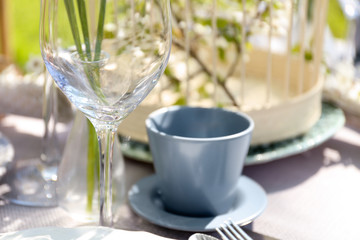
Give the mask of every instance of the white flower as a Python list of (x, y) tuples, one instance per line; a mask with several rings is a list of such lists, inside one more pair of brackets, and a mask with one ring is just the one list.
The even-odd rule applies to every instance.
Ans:
[(111, 32), (115, 32), (117, 28), (116, 24), (112, 23), (109, 23), (105, 25), (104, 28), (106, 31)]
[(26, 64), (25, 67), (27, 72), (30, 73), (34, 73), (39, 74), (43, 72), (44, 70), (44, 66), (43, 59), (39, 56), (35, 56), (31, 55), (29, 58), (29, 60)]
[(224, 37), (219, 37), (216, 41), (216, 46), (221, 48), (226, 49), (228, 46), (229, 45), (227, 41)]
[(194, 31), (199, 34), (202, 35), (206, 35), (211, 33), (211, 28), (208, 26), (204, 26), (200, 24), (196, 23), (194, 26)]

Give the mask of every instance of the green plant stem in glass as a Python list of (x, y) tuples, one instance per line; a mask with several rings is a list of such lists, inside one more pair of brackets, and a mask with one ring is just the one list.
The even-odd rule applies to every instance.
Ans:
[[(84, 56), (83, 52), (80, 35), (76, 18), (75, 9), (74, 4), (72, 0), (64, 0), (70, 25), (76, 48), (80, 56), (79, 56), (83, 61), (87, 60), (88, 61), (92, 61), (92, 53), (90, 44), (90, 40), (88, 27), (85, 0), (77, 0), (77, 6), (79, 14), (81, 24), (81, 28), (86, 49), (86, 53)], [(88, 151), (87, 180), (88, 187), (87, 190), (88, 195), (87, 198), (87, 210), (91, 212), (93, 196), (95, 189), (95, 184), (94, 173), (98, 173), (99, 167), (95, 167), (99, 165), (99, 155), (97, 139), (97, 135), (94, 127), (89, 120), (87, 120), (88, 124), (89, 137), (88, 140)], [(105, 11), (105, 6), (106, 0), (102, 0), (99, 16), (100, 19), (98, 27), (94, 61), (98, 61), (100, 56), (101, 48), (101, 44), (103, 32), (104, 19)], [(97, 87), (99, 83), (92, 81), (91, 85), (95, 91), (99, 94), (98, 87)]]
[(86, 208), (88, 212), (91, 212), (92, 210), (93, 203), (93, 199), (95, 188), (99, 188), (99, 186), (95, 184), (95, 176), (99, 181), (99, 153), (98, 146), (97, 137), (95, 129), (89, 120), (87, 120), (88, 130), (88, 142), (87, 163), (87, 204)]
[[(101, 45), (103, 37), (105, 12), (106, 8), (106, 0), (101, 0), (101, 5), (99, 13), (99, 18), (94, 56), (93, 58), (90, 44), (90, 40), (88, 26), (87, 22), (86, 5), (84, 0), (77, 0), (77, 5), (83, 38), (85, 45), (85, 55), (83, 52), (80, 35), (76, 18), (74, 5), (72, 0), (64, 0), (66, 6), (68, 17), (71, 27), (72, 33), (77, 51), (81, 60), (86, 61), (93, 61), (95, 62), (100, 60), (101, 50)], [(88, 119), (88, 129), (89, 133), (88, 146), (87, 182), (88, 186), (87, 206), (87, 210), (91, 211), (92, 207), (93, 193), (94, 195), (95, 188), (100, 186), (95, 186), (94, 173), (99, 173), (99, 158), (98, 141), (101, 141), (101, 137), (97, 137), (95, 129), (91, 122)], [(99, 68), (95, 69), (90, 69), (95, 71), (94, 75), (86, 70), (88, 77), (91, 81), (91, 86), (100, 98), (104, 101), (106, 101), (104, 96), (100, 90), (99, 83)], [(111, 184), (105, 184), (105, 192), (112, 192), (109, 188)], [(112, 143), (115, 136), (112, 136), (112, 139), (105, 139)], [(105, 196), (105, 202), (108, 202), (108, 196)], [(104, 154), (108, 158), (104, 161), (109, 161), (108, 154)], [(104, 150), (109, 154), (109, 149)], [(98, 175), (95, 175), (95, 177), (99, 177), (103, 174)], [(112, 181), (111, 179), (107, 179), (106, 182)]]

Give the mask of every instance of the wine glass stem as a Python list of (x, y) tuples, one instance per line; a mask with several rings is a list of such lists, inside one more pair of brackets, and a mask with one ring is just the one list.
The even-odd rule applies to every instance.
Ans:
[(100, 157), (100, 217), (99, 222), (101, 226), (112, 226), (113, 222), (112, 209), (112, 170), (113, 150), (115, 137), (117, 128), (112, 126), (107, 126), (103, 127), (96, 127), (96, 130), (98, 138)]
[(40, 158), (42, 162), (42, 175), (46, 181), (57, 181), (57, 168), (61, 159), (61, 150), (59, 146), (58, 135), (56, 129), (58, 117), (58, 110), (57, 112), (58, 103), (57, 92), (55, 84), (49, 73), (46, 70), (44, 79), (43, 100), (43, 117), (45, 129), (44, 135), (42, 141), (42, 152)]

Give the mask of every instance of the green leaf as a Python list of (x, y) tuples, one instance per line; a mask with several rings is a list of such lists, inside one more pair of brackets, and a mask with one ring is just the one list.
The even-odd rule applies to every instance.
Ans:
[(224, 108), (225, 106), (225, 104), (220, 102), (219, 102), (215, 105), (219, 108)]
[(164, 72), (164, 73), (167, 77), (168, 79), (171, 83), (174, 88), (175, 93), (176, 92), (180, 92), (181, 88), (180, 80), (175, 76), (172, 70), (168, 65), (167, 67)]
[(207, 91), (205, 86), (207, 85), (205, 84), (204, 84), (200, 86), (197, 90), (201, 98), (209, 98), (210, 96), (210, 95)]
[(346, 39), (347, 35), (348, 37), (349, 24), (339, 4), (338, 0), (329, 0), (328, 13), (327, 18), (327, 22), (332, 33), (335, 38)]
[(300, 51), (300, 45), (298, 44), (296, 44), (291, 50), (292, 53), (299, 53)]
[(172, 105), (186, 105), (187, 103), (186, 98), (184, 96), (180, 96), (182, 97), (179, 97), (175, 103)]
[(313, 59), (313, 55), (311, 51), (305, 51), (305, 56), (304, 56), (306, 61), (311, 61)]
[[(311, 50), (305, 50), (304, 55), (304, 59), (307, 61), (311, 61), (313, 58), (313, 54)], [(300, 53), (300, 45), (298, 44), (296, 44), (291, 50), (292, 53)]]
[(273, 8), (277, 10), (284, 9), (284, 5), (283, 2), (279, 1), (274, 1), (273, 4)]
[(217, 24), (217, 28), (223, 28), (221, 29), (227, 28), (229, 24), (229, 20), (221, 18), (218, 18), (216, 24)]
[(171, 69), (169, 68), (171, 67), (166, 67), (164, 71), (164, 74), (167, 76), (172, 76), (173, 74)]
[(123, 53), (126, 49), (127, 46), (123, 46), (117, 50), (116, 54), (119, 55)]
[(253, 49), (253, 47), (252, 43), (248, 42), (246, 42), (245, 45), (246, 50), (248, 50), (249, 51)]
[(106, 31), (105, 29), (104, 34), (104, 38), (108, 39), (112, 39), (116, 37), (115, 33), (112, 31)]
[(218, 52), (218, 55), (220, 59), (220, 60), (225, 61), (226, 59), (226, 52), (224, 48), (219, 47), (217, 48)]

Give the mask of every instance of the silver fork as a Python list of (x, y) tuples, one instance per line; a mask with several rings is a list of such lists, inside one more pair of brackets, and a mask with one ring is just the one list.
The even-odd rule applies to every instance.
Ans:
[(229, 220), (220, 226), (221, 227), (216, 228), (216, 230), (219, 234), (222, 239), (225, 240), (254, 240), (244, 232), (239, 226), (235, 224), (230, 220)]

